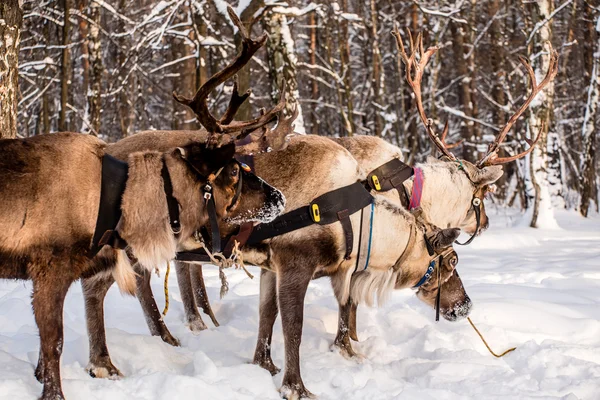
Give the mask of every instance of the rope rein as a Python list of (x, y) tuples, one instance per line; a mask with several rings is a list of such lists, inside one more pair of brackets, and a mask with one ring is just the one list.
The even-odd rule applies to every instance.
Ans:
[(170, 263), (171, 262), (167, 261), (167, 266), (164, 281), (165, 304), (162, 314), (165, 317), (169, 309), (169, 296), (168, 281), (170, 270)]
[(505, 351), (499, 355), (494, 352), (490, 347), (480, 332), (469, 317), (467, 317), (467, 319), (470, 324), (474, 329), (481, 339), (490, 353), (496, 358), (500, 358), (516, 349), (516, 347), (510, 348)]

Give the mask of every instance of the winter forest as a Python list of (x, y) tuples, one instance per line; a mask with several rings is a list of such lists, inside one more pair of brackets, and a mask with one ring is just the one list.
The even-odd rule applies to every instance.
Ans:
[(597, 399), (600, 379), (600, 91), (600, 0), (0, 0), (0, 400), (199, 400), (290, 400), (541, 399), (562, 400)]
[[(448, 120), (450, 143), (459, 143), (453, 152), (466, 160), (476, 160), (529, 93), (527, 75), (517, 56), (526, 56), (540, 81), (548, 68), (550, 44), (560, 55), (558, 75), (516, 123), (502, 147), (505, 156), (528, 148), (526, 141), (543, 128), (542, 137), (532, 155), (508, 166), (493, 201), (528, 211), (531, 226), (553, 225), (551, 209), (577, 209), (583, 216), (598, 209), (598, 162), (595, 154), (599, 118), (600, 4), (597, 0), (531, 1), (412, 1), (268, 2), (260, 0), (243, 0), (235, 7), (247, 29), (268, 32), (269, 42), (238, 75), (240, 90), (253, 89), (250, 101), (242, 107), (236, 118), (246, 119), (253, 110), (275, 104), (281, 82), (285, 80), (290, 104), (297, 103), (302, 111), (295, 124), (296, 132), (332, 136), (377, 135), (401, 147), (408, 163), (425, 160), (432, 150), (416, 111), (391, 32), (395, 22), (403, 30), (423, 34), (425, 46), (440, 46), (423, 77), (423, 98), (427, 114), (440, 132)], [(172, 92), (189, 95), (234, 56), (239, 40), (226, 14), (224, 1), (155, 0), (61, 0), (31, 1), (3, 0), (0, 50), (7, 53), (0, 70), (0, 119), (2, 135), (26, 136), (59, 131), (89, 132), (111, 142), (148, 129), (194, 129), (199, 127), (192, 113), (172, 99)], [(212, 109), (224, 110), (231, 88), (228, 84), (213, 99)]]

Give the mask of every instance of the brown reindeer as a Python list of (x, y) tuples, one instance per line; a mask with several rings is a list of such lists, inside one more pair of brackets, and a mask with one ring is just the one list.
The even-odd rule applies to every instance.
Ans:
[[(63, 333), (62, 313), (65, 296), (72, 281), (82, 278), (84, 282), (84, 293), (89, 294), (90, 282), (116, 281), (123, 293), (134, 294), (136, 286), (136, 273), (129, 262), (130, 258), (136, 260), (140, 271), (155, 269), (174, 257), (177, 251), (189, 248), (191, 237), (208, 223), (207, 205), (214, 199), (216, 220), (235, 216), (235, 223), (270, 221), (282, 210), (285, 202), (281, 193), (253, 175), (243, 171), (233, 154), (247, 154), (274, 144), (272, 138), (282, 134), (281, 130), (260, 129), (277, 117), (285, 104), (283, 98), (275, 108), (250, 121), (232, 122), (232, 116), (240, 105), (240, 96), (235, 92), (225, 115), (211, 129), (203, 141), (188, 141), (165, 151), (130, 152), (121, 166), (124, 180), (122, 192), (116, 198), (122, 200), (115, 206), (121, 211), (118, 224), (102, 236), (99, 253), (93, 252), (96, 224), (101, 225), (104, 217), (100, 212), (104, 186), (105, 161), (109, 159), (105, 143), (95, 137), (74, 133), (62, 133), (29, 138), (0, 140), (0, 201), (4, 206), (0, 216), (0, 279), (31, 279), (33, 283), (33, 308), (40, 335), (40, 355), (35, 375), (43, 385), (42, 399), (63, 399), (60, 376), (60, 361)], [(101, 349), (96, 355), (100, 367), (91, 366), (91, 373), (104, 377), (119, 372), (109, 363), (103, 366), (102, 361), (109, 360), (107, 351)], [(257, 129), (259, 134), (237, 147), (233, 141), (243, 139)], [(93, 309), (94, 297), (86, 296), (88, 309)], [(285, 148), (286, 140), (277, 140), (277, 146)], [(105, 247), (106, 242), (118, 248)], [(101, 315), (94, 315), (101, 322)]]
[[(135, 290), (135, 273), (129, 263), (127, 253), (136, 258), (143, 268), (151, 269), (174, 257), (180, 243), (208, 223), (201, 188), (208, 183), (213, 186), (213, 195), (225, 202), (232, 200), (236, 185), (234, 177), (215, 173), (239, 164), (232, 158), (236, 149), (232, 142), (213, 149), (202, 143), (193, 143), (165, 152), (150, 151), (130, 154), (127, 160), (127, 176), (120, 207), (122, 215), (116, 229), (120, 237), (128, 246), (124, 251), (105, 247), (90, 261), (89, 252), (98, 216), (101, 193), (101, 180), (106, 144), (95, 137), (74, 133), (60, 133), (21, 139), (5, 139), (0, 141), (0, 202), (4, 205), (0, 217), (0, 279), (31, 279), (33, 283), (33, 310), (40, 333), (40, 357), (35, 377), (44, 384), (42, 399), (62, 399), (59, 363), (63, 336), (62, 311), (65, 296), (71, 283), (80, 278), (108, 275), (117, 282), (122, 292), (132, 294)], [(164, 174), (168, 174), (173, 195), (180, 207), (180, 235), (172, 231), (163, 180)], [(256, 196), (263, 197), (274, 188), (266, 186), (261, 190), (254, 190)], [(283, 206), (280, 193), (278, 208)]]

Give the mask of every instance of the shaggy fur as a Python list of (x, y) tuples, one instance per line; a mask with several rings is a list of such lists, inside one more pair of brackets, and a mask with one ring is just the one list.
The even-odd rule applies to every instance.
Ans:
[[(60, 376), (60, 361), (63, 337), (63, 303), (69, 287), (73, 281), (83, 277), (86, 309), (90, 322), (91, 363), (89, 371), (96, 376), (118, 376), (118, 371), (110, 361), (105, 343), (101, 296), (94, 290), (99, 283), (107, 289), (115, 279), (124, 293), (134, 293), (137, 277), (124, 251), (103, 248), (94, 259), (89, 260), (86, 255), (92, 241), (100, 200), (102, 160), (107, 144), (92, 136), (70, 133), (60, 133), (23, 139), (0, 139), (0, 202), (3, 206), (0, 216), (0, 279), (31, 279), (33, 283), (33, 308), (40, 335), (40, 354), (35, 376), (43, 385), (42, 400), (63, 399)], [(156, 267), (162, 261), (172, 259), (176, 250), (176, 242), (170, 228), (161, 173), (163, 157), (167, 157), (175, 197), (180, 200), (182, 225), (188, 236), (209, 221), (203, 208), (204, 201), (198, 187), (203, 178), (196, 173), (189, 172), (189, 164), (206, 176), (229, 164), (239, 168), (232, 160), (235, 149), (233, 144), (210, 150), (200, 144), (192, 144), (184, 148), (192, 161), (176, 155), (153, 152), (134, 154), (129, 160), (129, 173), (122, 204), (123, 216), (117, 229), (131, 247), (131, 251), (146, 268)], [(214, 181), (215, 192), (230, 193), (218, 206), (222, 212), (230, 205), (240, 172), (228, 170), (228, 175)], [(265, 197), (278, 191), (266, 186), (254, 191)]]
[(163, 165), (163, 155), (158, 152), (133, 153), (128, 159), (129, 169), (129, 175), (122, 199), (122, 220), (118, 229), (121, 236), (129, 245), (138, 263), (149, 270), (156, 269), (167, 261), (175, 257), (177, 246), (174, 234), (170, 226), (168, 209), (161, 172)]

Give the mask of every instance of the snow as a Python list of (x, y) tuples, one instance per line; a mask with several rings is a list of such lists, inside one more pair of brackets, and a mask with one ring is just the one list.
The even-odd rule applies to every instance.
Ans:
[[(470, 246), (457, 248), (460, 259), (458, 268), (474, 306), (471, 317), (496, 353), (516, 345), (516, 351), (500, 359), (492, 357), (466, 321), (434, 323), (434, 312), (419, 301), (411, 290), (397, 291), (381, 309), (359, 308), (358, 322), (360, 342), (353, 345), (366, 357), (360, 364), (330, 350), (337, 326), (337, 310), (328, 279), (312, 281), (306, 297), (304, 332), (301, 350), (303, 379), (308, 388), (322, 399), (596, 399), (600, 378), (600, 216), (587, 220), (572, 212), (556, 211), (561, 231), (511, 227), (520, 216), (505, 210), (489, 210), (492, 227)], [(220, 284), (217, 268), (205, 267), (205, 278), (220, 328), (211, 327), (195, 336), (183, 324), (183, 310), (175, 278), (170, 279), (171, 305), (165, 322), (182, 342), (182, 348), (174, 348), (149, 335), (140, 308), (135, 299), (121, 297), (116, 287), (109, 292), (105, 303), (108, 343), (113, 361), (127, 377), (118, 381), (93, 379), (84, 372), (88, 349), (81, 289), (77, 283), (70, 289), (65, 308), (65, 342), (62, 363), (63, 387), (67, 399), (277, 399), (282, 374), (271, 377), (269, 373), (249, 363), (253, 354), (258, 322), (258, 279), (249, 280), (243, 271), (227, 271), (231, 291), (222, 301), (218, 299)], [(39, 396), (42, 387), (33, 376), (38, 350), (38, 338), (30, 304), (31, 284), (22, 282), (0, 281), (0, 399), (33, 400)], [(273, 343), (274, 363), (283, 368), (284, 351), (281, 324), (277, 321)], [(153, 288), (160, 310), (164, 304), (161, 279), (153, 278)]]

